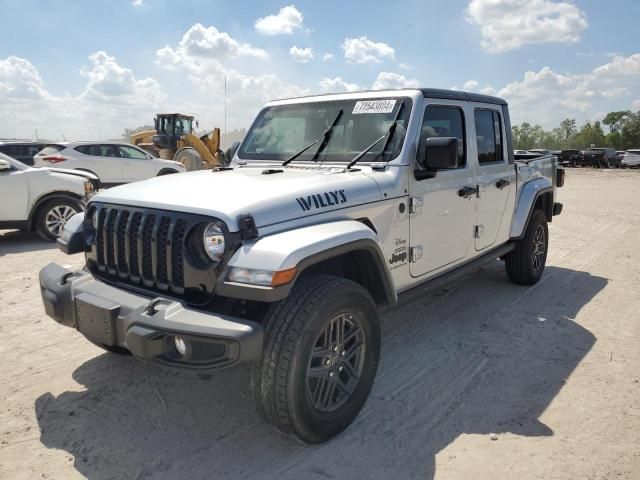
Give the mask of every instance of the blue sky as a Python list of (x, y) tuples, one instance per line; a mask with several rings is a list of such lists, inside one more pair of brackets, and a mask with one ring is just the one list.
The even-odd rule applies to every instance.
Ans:
[(229, 128), (246, 127), (260, 105), (268, 98), (360, 88), (414, 86), (457, 88), (501, 95), (511, 103), (515, 122), (530, 121), (550, 127), (565, 117), (596, 120), (609, 110), (640, 108), (640, 2), (636, 0), (595, 1), (545, 0), (410, 0), (353, 2), (337, 1), (224, 1), (114, 0), (110, 1), (2, 0), (0, 6), (4, 20), (0, 35), (0, 137), (14, 136), (31, 137), (37, 127), (41, 136), (87, 138), (118, 136), (124, 128), (150, 122), (155, 111), (176, 109), (197, 115), (204, 126), (222, 125), (222, 87), (226, 73), (229, 87)]

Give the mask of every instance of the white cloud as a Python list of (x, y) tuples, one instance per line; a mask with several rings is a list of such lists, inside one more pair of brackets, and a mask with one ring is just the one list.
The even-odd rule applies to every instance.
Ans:
[(314, 54), (312, 48), (300, 48), (296, 46), (292, 46), (289, 51), (292, 58), (296, 61), (302, 63), (307, 63), (314, 58)]
[(320, 88), (322, 92), (326, 93), (330, 93), (351, 92), (361, 90), (361, 87), (357, 84), (344, 81), (340, 76), (333, 78), (323, 78), (319, 83)]
[(412, 65), (400, 62), (400, 63), (397, 64), (398, 67), (404, 70), (413, 70), (414, 67)]
[(259, 32), (267, 35), (292, 34), (296, 29), (300, 29), (303, 24), (303, 14), (293, 5), (283, 7), (279, 11), (277, 15), (269, 15), (255, 21), (255, 29)]
[(416, 79), (408, 79), (404, 76), (396, 73), (388, 72), (380, 72), (377, 77), (372, 86), (373, 90), (382, 89), (390, 89), (413, 88), (420, 87), (420, 82)]
[[(481, 87), (479, 82), (475, 80), (469, 80), (463, 84), (462, 89), (464, 91), (483, 94), (488, 95), (495, 95), (496, 91), (492, 86), (488, 85)], [(456, 87), (453, 87), (454, 90), (460, 90)]]
[(635, 100), (632, 103), (632, 109), (635, 111), (640, 111), (640, 98)]
[(379, 63), (385, 60), (395, 60), (395, 50), (387, 44), (380, 42), (376, 42), (369, 40), (365, 35), (358, 38), (346, 38), (342, 44), (342, 48), (344, 52), (344, 57), (347, 61), (360, 64), (369, 63)]
[[(166, 70), (174, 71), (180, 75), (180, 81), (188, 81), (192, 88), (181, 98), (173, 98), (172, 108), (187, 111), (197, 117), (203, 125), (220, 125), (223, 120), (224, 92), (225, 75), (227, 80), (228, 128), (240, 128), (247, 127), (261, 106), (270, 99), (308, 94), (309, 90), (287, 82), (274, 73), (253, 76), (242, 72), (233, 64), (249, 57), (256, 57), (254, 47), (244, 44), (242, 49), (228, 47), (226, 53), (215, 50), (212, 46), (212, 41), (197, 42), (202, 36), (202, 30), (208, 30), (197, 23), (186, 33), (177, 47), (167, 46), (157, 51), (156, 63)], [(220, 33), (216, 29), (204, 38), (220, 38)], [(206, 98), (207, 102), (197, 102), (196, 98)], [(266, 58), (266, 51), (263, 55), (258, 53), (257, 58)], [(195, 31), (198, 35), (189, 34)]]
[(594, 118), (600, 112), (626, 108), (632, 100), (631, 95), (638, 96), (640, 81), (640, 53), (625, 57), (615, 57), (608, 63), (598, 67), (586, 74), (561, 74), (546, 66), (537, 72), (531, 71), (526, 72), (521, 80), (511, 82), (499, 91), (498, 95), (505, 98), (510, 104), (514, 122), (531, 121), (540, 123), (544, 126), (554, 126), (565, 117)]
[(570, 1), (542, 0), (471, 0), (466, 10), (466, 15), (469, 22), (480, 26), (482, 38), (482, 47), (489, 52), (497, 53), (516, 49), (526, 44), (551, 43), (574, 43), (578, 41), (582, 32), (587, 28), (588, 24), (586, 14)]
[(334, 54), (330, 53), (325, 53), (322, 58), (322, 60), (326, 62), (327, 61), (332, 60), (334, 58)]
[(269, 56), (265, 50), (253, 46), (247, 43), (241, 43), (225, 32), (221, 32), (215, 26), (205, 27), (199, 23), (195, 23), (183, 36), (177, 47), (173, 48), (168, 45), (156, 51), (156, 62), (163, 67), (167, 68), (179, 66), (186, 62), (191, 62), (198, 65), (212, 61), (216, 62), (225, 59), (240, 57), (251, 57), (259, 59), (267, 59)]
[(165, 96), (159, 84), (153, 78), (138, 79), (134, 76), (133, 71), (118, 64), (115, 58), (102, 51), (98, 51), (89, 56), (92, 63), (91, 69), (82, 69), (82, 74), (89, 79), (88, 83), (82, 97), (91, 101), (112, 104), (119, 104), (127, 106), (133, 103), (147, 102), (151, 104), (157, 104), (164, 100)]
[(140, 7), (144, 5), (144, 0), (131, 0), (132, 5), (136, 7)]
[(59, 139), (64, 135), (68, 138), (83, 138), (118, 137), (126, 127), (150, 122), (155, 112), (167, 97), (157, 82), (151, 78), (137, 78), (131, 70), (118, 64), (116, 59), (103, 51), (89, 55), (90, 64), (80, 71), (87, 79), (87, 84), (78, 95), (55, 95), (47, 89), (36, 67), (26, 59), (13, 56), (0, 60), (0, 104), (13, 113), (10, 119), (0, 115), (0, 131), (7, 136), (23, 136), (38, 129), (41, 136), (51, 139)]

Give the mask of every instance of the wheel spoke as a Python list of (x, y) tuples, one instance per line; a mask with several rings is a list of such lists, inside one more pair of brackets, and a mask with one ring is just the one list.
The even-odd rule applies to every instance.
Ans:
[(336, 343), (339, 349), (343, 346), (344, 340), (345, 321), (344, 315), (340, 315), (336, 320)]
[(346, 362), (350, 361), (353, 356), (358, 352), (363, 345), (363, 342), (355, 342), (345, 351), (344, 360)]
[(336, 377), (335, 375), (328, 378), (327, 385), (323, 396), (322, 407), (328, 409), (332, 402), (336, 386)]
[(319, 377), (316, 383), (316, 387), (313, 393), (312, 398), (313, 403), (316, 408), (322, 407), (320, 403), (325, 386), (328, 380), (328, 376)]
[(312, 367), (308, 369), (307, 376), (310, 378), (314, 378), (325, 377), (328, 375), (328, 371), (325, 367), (319, 366), (321, 367)]
[(358, 373), (356, 372), (350, 362), (346, 361), (348, 362), (343, 362), (342, 365), (344, 368), (344, 370), (348, 376), (352, 379), (357, 380), (359, 377)]

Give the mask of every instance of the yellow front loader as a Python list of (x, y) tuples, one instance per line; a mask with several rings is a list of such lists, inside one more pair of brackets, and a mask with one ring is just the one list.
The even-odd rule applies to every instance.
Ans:
[(220, 128), (214, 128), (212, 132), (199, 137), (193, 134), (193, 117), (176, 113), (171, 114), (158, 114), (155, 118), (155, 130), (150, 130), (139, 132), (131, 136), (130, 142), (146, 150), (156, 157), (177, 161), (183, 164), (188, 171), (224, 166), (224, 155), (220, 148)]

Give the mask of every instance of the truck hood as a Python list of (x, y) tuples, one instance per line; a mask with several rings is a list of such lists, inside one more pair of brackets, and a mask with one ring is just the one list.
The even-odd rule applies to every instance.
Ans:
[(289, 167), (270, 171), (262, 167), (243, 167), (230, 170), (215, 171), (207, 170), (163, 176), (106, 190), (93, 197), (92, 201), (151, 208), (180, 212), (197, 213), (215, 217), (225, 222), (230, 230), (237, 231), (237, 216), (246, 212), (252, 215), (258, 227), (269, 225), (329, 211), (348, 208), (356, 205), (379, 201), (382, 195), (377, 183), (364, 171), (347, 171), (325, 167)]

